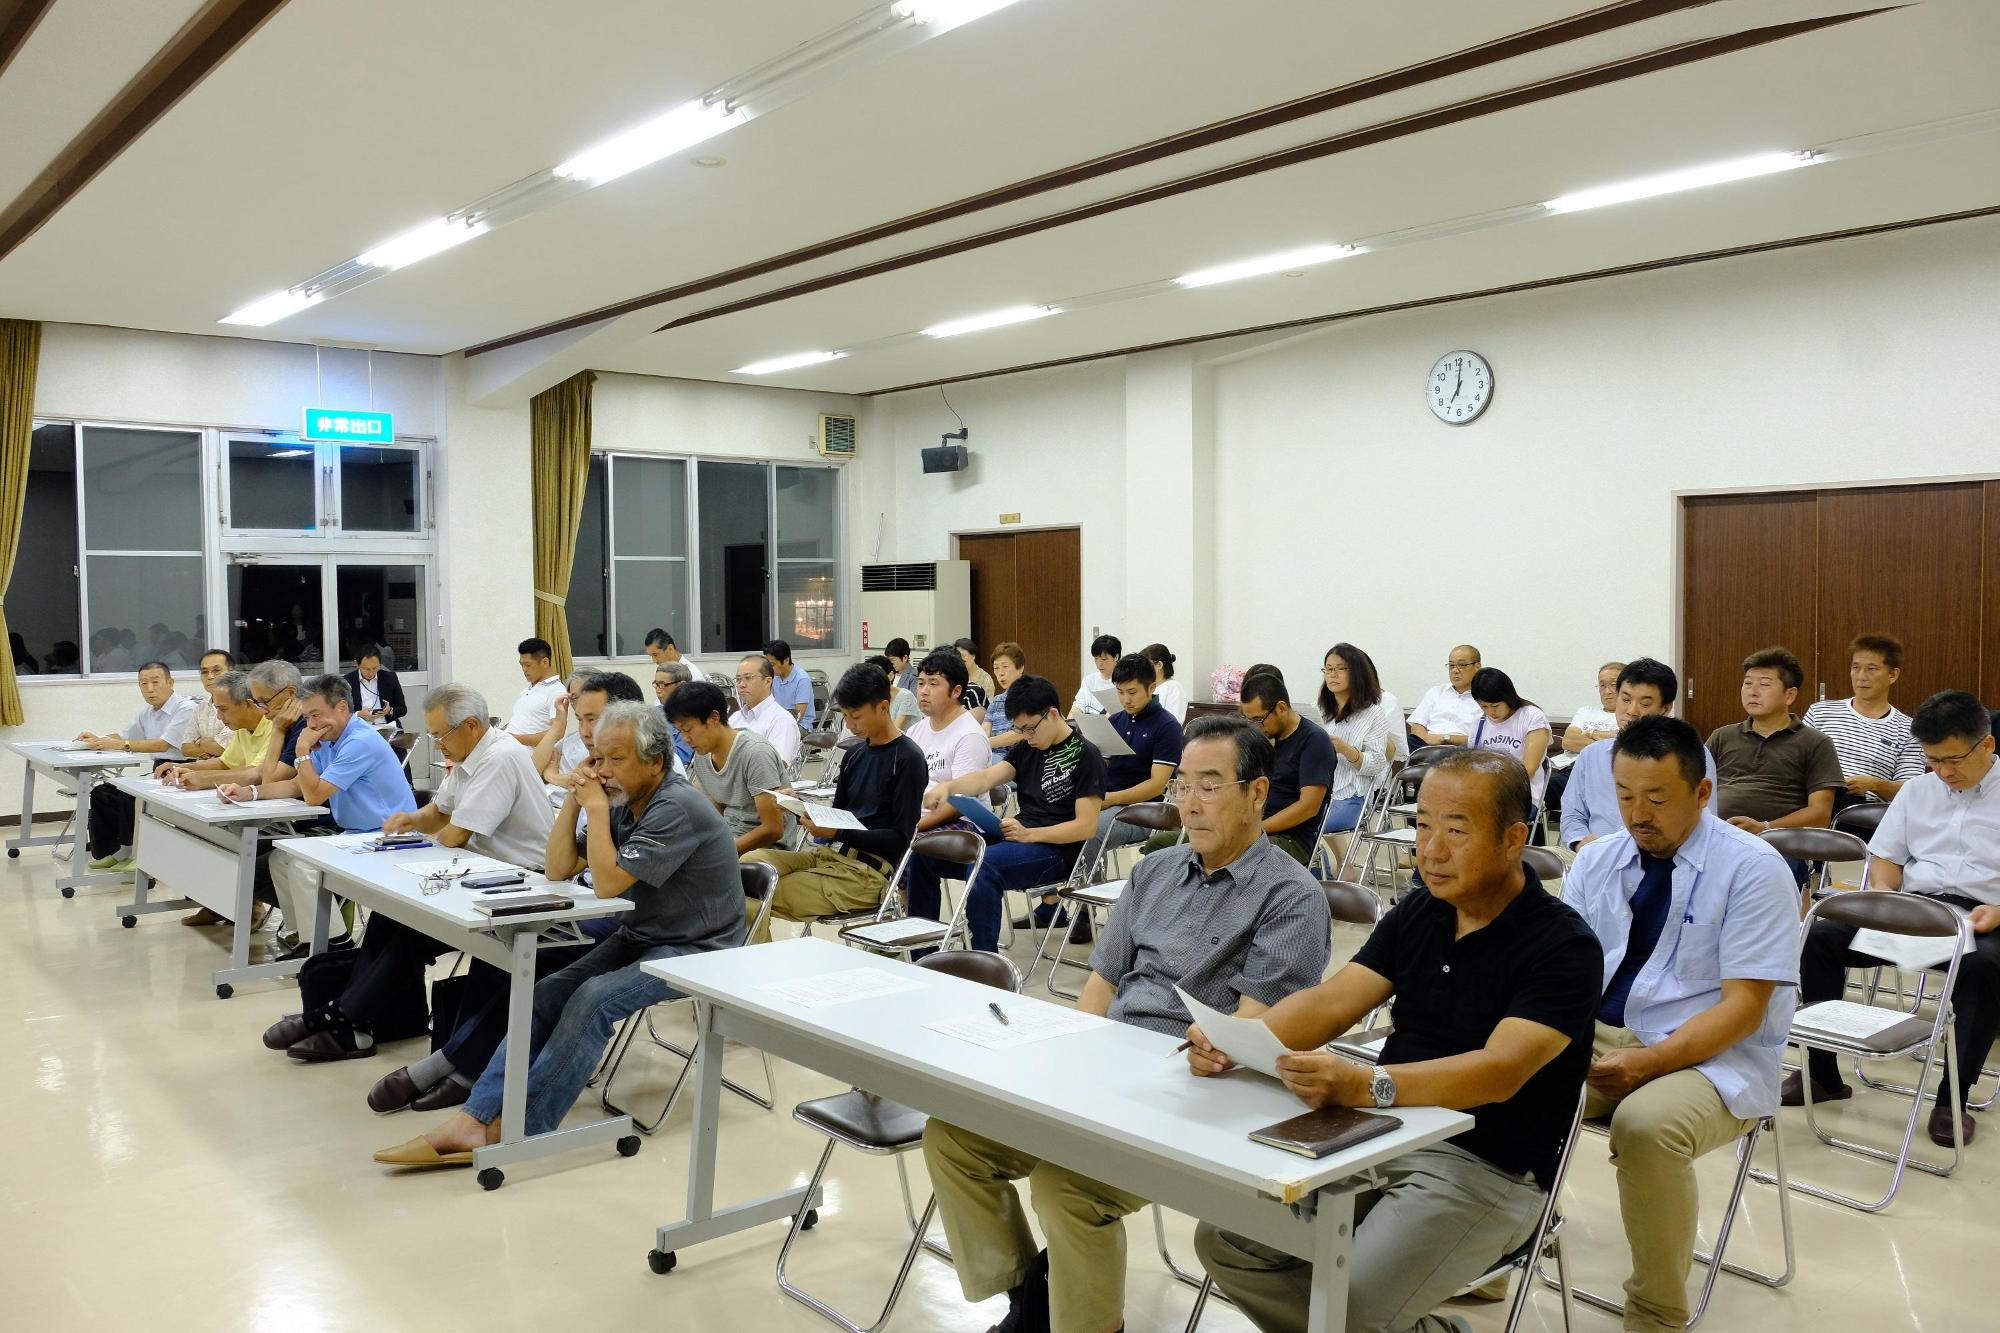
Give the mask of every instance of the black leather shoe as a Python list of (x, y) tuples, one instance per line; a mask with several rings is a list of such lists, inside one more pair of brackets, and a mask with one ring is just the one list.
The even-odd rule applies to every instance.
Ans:
[[(1940, 1102), (1934, 1109), (1929, 1120), (1928, 1129), (1929, 1137), (1936, 1146), (1948, 1149), (1953, 1147), (1952, 1121), (1953, 1107), (1947, 1102)], [(1962, 1109), (1958, 1112), (1962, 1144), (1968, 1147), (1974, 1139), (1975, 1124), (1970, 1112)]]
[[(1781, 1086), (1781, 1105), (1788, 1107), (1799, 1107), (1804, 1106), (1802, 1076), (1801, 1071), (1793, 1071), (1787, 1074)], [(1814, 1104), (1848, 1100), (1853, 1094), (1852, 1088), (1844, 1083), (1830, 1088), (1814, 1079), (1812, 1091)]]
[[(277, 954), (275, 961), (293, 961), (308, 957), (310, 953), (310, 941), (301, 941)], [(349, 949), (355, 947), (350, 934), (343, 934), (327, 941), (327, 952)]]
[(1007, 1315), (997, 1324), (988, 1329), (986, 1333), (1051, 1333), (1048, 1281), (1048, 1259), (1046, 1251), (1042, 1251), (1033, 1260), (1022, 1283), (1008, 1291), (1009, 1309)]
[(289, 1014), (268, 1028), (263, 1035), (263, 1044), (269, 1049), (283, 1051), (300, 1042), (312, 1033), (304, 1014)]
[(412, 1109), (419, 1111), (435, 1111), (460, 1106), (469, 1099), (470, 1087), (452, 1078), (447, 1077), (417, 1097), (411, 1104)]
[(371, 1057), (377, 1052), (373, 1044), (362, 1046), (350, 1039), (343, 1039), (328, 1029), (311, 1034), (286, 1050), (289, 1057), (306, 1062), (326, 1062)]
[(1091, 919), (1087, 912), (1079, 911), (1068, 933), (1068, 938), (1070, 943), (1086, 944), (1092, 942), (1094, 935)]
[(367, 1103), (370, 1109), (378, 1113), (389, 1113), (408, 1108), (423, 1092), (412, 1081), (407, 1066), (399, 1067), (381, 1079), (372, 1087), (367, 1096)]

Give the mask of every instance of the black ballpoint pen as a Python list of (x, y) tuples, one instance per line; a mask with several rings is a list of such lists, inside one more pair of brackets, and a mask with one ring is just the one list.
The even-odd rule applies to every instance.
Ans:
[(1004, 1025), (1010, 1025), (1009, 1021), (1005, 1014), (997, 1003), (989, 1003), (989, 1009), (996, 1018)]

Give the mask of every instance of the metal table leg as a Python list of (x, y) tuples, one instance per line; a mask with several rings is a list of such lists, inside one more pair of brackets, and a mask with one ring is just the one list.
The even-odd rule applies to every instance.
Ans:
[(104, 884), (126, 883), (128, 876), (125, 872), (92, 872), (88, 870), (88, 818), (91, 795), (102, 774), (88, 770), (79, 770), (77, 774), (72, 849), (67, 873), (57, 878), (56, 883), (62, 897), (73, 898), (76, 888)]
[(1308, 1333), (1335, 1333), (1347, 1326), (1349, 1259), (1352, 1249), (1353, 1191), (1342, 1184), (1321, 1189), (1315, 1197), (1313, 1236), (1313, 1275), (1307, 1325)]
[[(253, 932), (255, 875), (257, 851), (262, 831), (259, 825), (248, 823), (239, 828), (230, 965), (211, 974), (218, 999), (231, 998), (235, 982), (292, 976), (299, 972), (306, 960), (272, 961), (253, 965), (249, 961), (249, 949)], [(331, 901), (322, 876), (320, 890), (316, 897), (315, 920), (309, 957), (325, 951), (327, 922)]]

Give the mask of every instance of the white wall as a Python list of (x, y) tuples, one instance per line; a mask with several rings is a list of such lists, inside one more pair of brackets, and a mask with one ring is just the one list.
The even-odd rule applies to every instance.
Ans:
[[(1169, 352), (952, 387), (952, 400), (972, 428), (975, 469), (968, 479), (918, 477), (914, 450), (954, 424), (931, 389), (877, 402), (897, 462), (895, 560), (946, 556), (950, 530), (994, 527), (1001, 511), (1023, 511), (1024, 522), (1083, 524), (1085, 633), (1098, 623), (1137, 646), (1184, 622), (1155, 606), (1153, 621), (1125, 620), (1152, 577), (1138, 556), (1148, 542), (1189, 544), (1214, 572), (1213, 613), (1178, 651), (1195, 698), (1214, 664), (1271, 660), (1315, 691), (1321, 654), (1339, 638), (1364, 646), (1407, 704), (1441, 676), (1447, 648), (1468, 638), (1559, 717), (1583, 702), (1602, 659), (1674, 653), (1676, 491), (1812, 486), (2000, 472), (2000, 453), (1973, 368), (2000, 363), (2000, 223), (1979, 221), (1365, 319), (1248, 350), (1217, 345), (1193, 382), (1160, 361)], [(1437, 355), (1464, 346), (1483, 352), (1495, 368), (1494, 406), (1470, 428), (1435, 423), (1421, 403), (1422, 381)], [(1154, 439), (1172, 436), (1170, 475), (1149, 487)]]

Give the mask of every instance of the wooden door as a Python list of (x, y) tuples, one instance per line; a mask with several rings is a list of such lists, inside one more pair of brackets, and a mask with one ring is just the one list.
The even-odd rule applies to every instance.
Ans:
[(986, 655), (998, 643), (1011, 640), (1020, 644), (1028, 659), (1028, 671), (1050, 678), (1066, 706), (1081, 682), (1083, 649), (1081, 616), (1080, 529), (1068, 528), (958, 537), (958, 555), (972, 565), (972, 636)]
[(1945, 689), (1981, 689), (1981, 598), (1985, 506), (1984, 483), (1829, 490), (1818, 495), (1818, 673), (1808, 676), (1800, 711), (1816, 697), (1839, 698), (1849, 695), (1847, 644), (1855, 635), (1866, 632), (1891, 634), (1904, 644), (1906, 661), (1890, 702), (1909, 713), (1934, 692)]
[(1983, 563), (1983, 583), (1980, 594), (1981, 627), (1979, 638), (1981, 649), (1981, 671), (1979, 685), (1972, 686), (1989, 708), (2000, 709), (2000, 481), (1984, 482)]
[(1717, 726), (1741, 719), (1740, 686), (1742, 658), (1763, 648), (1782, 644), (1798, 656), (1807, 675), (1798, 710), (1810, 703), (1817, 675), (1817, 496), (1807, 492), (1770, 495), (1691, 497), (1683, 502), (1683, 637), (1681, 714), (1705, 736)]

